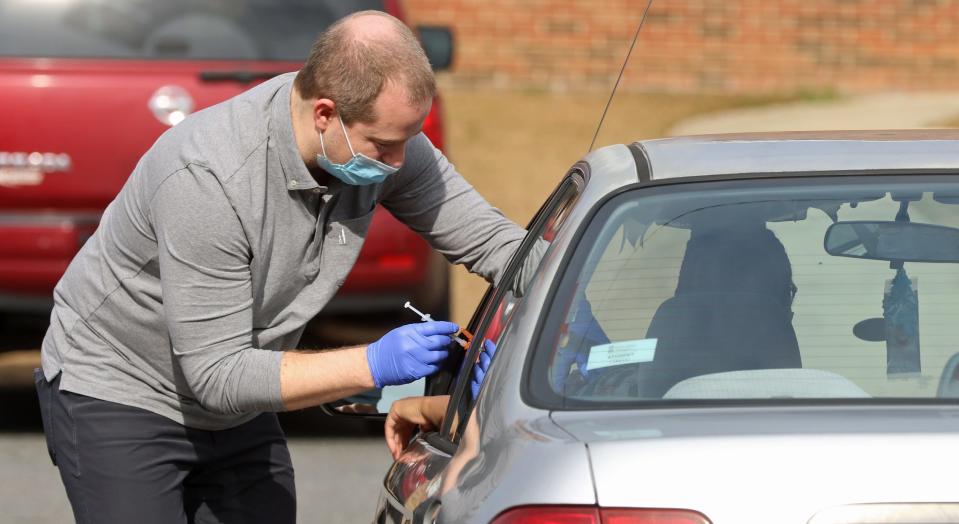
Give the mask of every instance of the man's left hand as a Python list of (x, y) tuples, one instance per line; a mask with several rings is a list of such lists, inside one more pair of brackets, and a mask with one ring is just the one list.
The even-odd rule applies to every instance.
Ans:
[(473, 373), (470, 385), (470, 390), (474, 401), (478, 398), (479, 391), (492, 358), (496, 350), (496, 345), (491, 340), (487, 339), (483, 343), (483, 349), (480, 354), (477, 362), (473, 369)]

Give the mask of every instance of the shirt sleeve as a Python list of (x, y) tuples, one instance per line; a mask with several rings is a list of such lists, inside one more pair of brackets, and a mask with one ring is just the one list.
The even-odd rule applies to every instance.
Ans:
[(503, 216), (501, 212), (489, 204), (455, 169), (448, 159), (421, 133), (408, 141), (404, 166), (385, 183), (382, 204), (398, 218), (423, 237), (452, 263), (464, 265), (470, 272), (480, 275), (493, 284), (498, 282), (510, 258), (526, 234), (524, 229)]
[(191, 165), (172, 174), (159, 186), (151, 202), (150, 213), (158, 244), (158, 254), (163, 305), (175, 362), (196, 398), (205, 409), (222, 414), (283, 410), (280, 389), (280, 360), (283, 352), (253, 348), (252, 311), (251, 249), (238, 217), (215, 175), (204, 168)]

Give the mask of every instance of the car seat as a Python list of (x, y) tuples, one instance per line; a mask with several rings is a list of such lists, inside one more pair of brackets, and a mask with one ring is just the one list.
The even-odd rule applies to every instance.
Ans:
[(753, 231), (729, 228), (692, 232), (680, 271), (675, 295), (661, 304), (653, 316), (646, 337), (657, 339), (655, 354), (648, 374), (640, 389), (641, 396), (658, 399), (676, 383), (694, 376), (728, 371), (779, 368), (798, 368), (802, 366), (798, 345), (792, 323), (791, 303), (794, 290), (791, 267), (783, 246), (771, 231), (763, 227)]

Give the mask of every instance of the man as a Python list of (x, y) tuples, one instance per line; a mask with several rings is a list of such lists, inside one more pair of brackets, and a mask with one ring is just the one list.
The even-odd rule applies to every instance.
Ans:
[(381, 203), (451, 260), (494, 282), (525, 233), (482, 199), (420, 132), (435, 92), (433, 73), (415, 37), (400, 21), (379, 12), (361, 12), (342, 20), (320, 35), (303, 70), (270, 80), (220, 105), (198, 112), (165, 133), (146, 153), (55, 290), (55, 306), (42, 350), (42, 372), (36, 378), (51, 456), (58, 467), (78, 522), (295, 522), (293, 472), (283, 433), (273, 412), (309, 407), (378, 386), (410, 382), (437, 370), (457, 325), (447, 322), (430, 322), (398, 327), (371, 345), (324, 352), (293, 352), (307, 321), (319, 312), (343, 282), (359, 252), (375, 203)]

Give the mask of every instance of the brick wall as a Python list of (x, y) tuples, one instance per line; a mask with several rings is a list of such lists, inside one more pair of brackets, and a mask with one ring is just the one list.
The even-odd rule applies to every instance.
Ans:
[[(627, 90), (697, 92), (791, 92), (799, 90), (870, 91), (896, 89), (959, 89), (959, 0), (655, 0), (640, 38), (622, 88)], [(457, 43), (453, 73), (446, 75), (442, 82), (482, 88), (524, 88), (558, 90), (608, 90), (614, 81), (646, 2), (639, 0), (405, 0), (410, 22), (452, 26)]]

